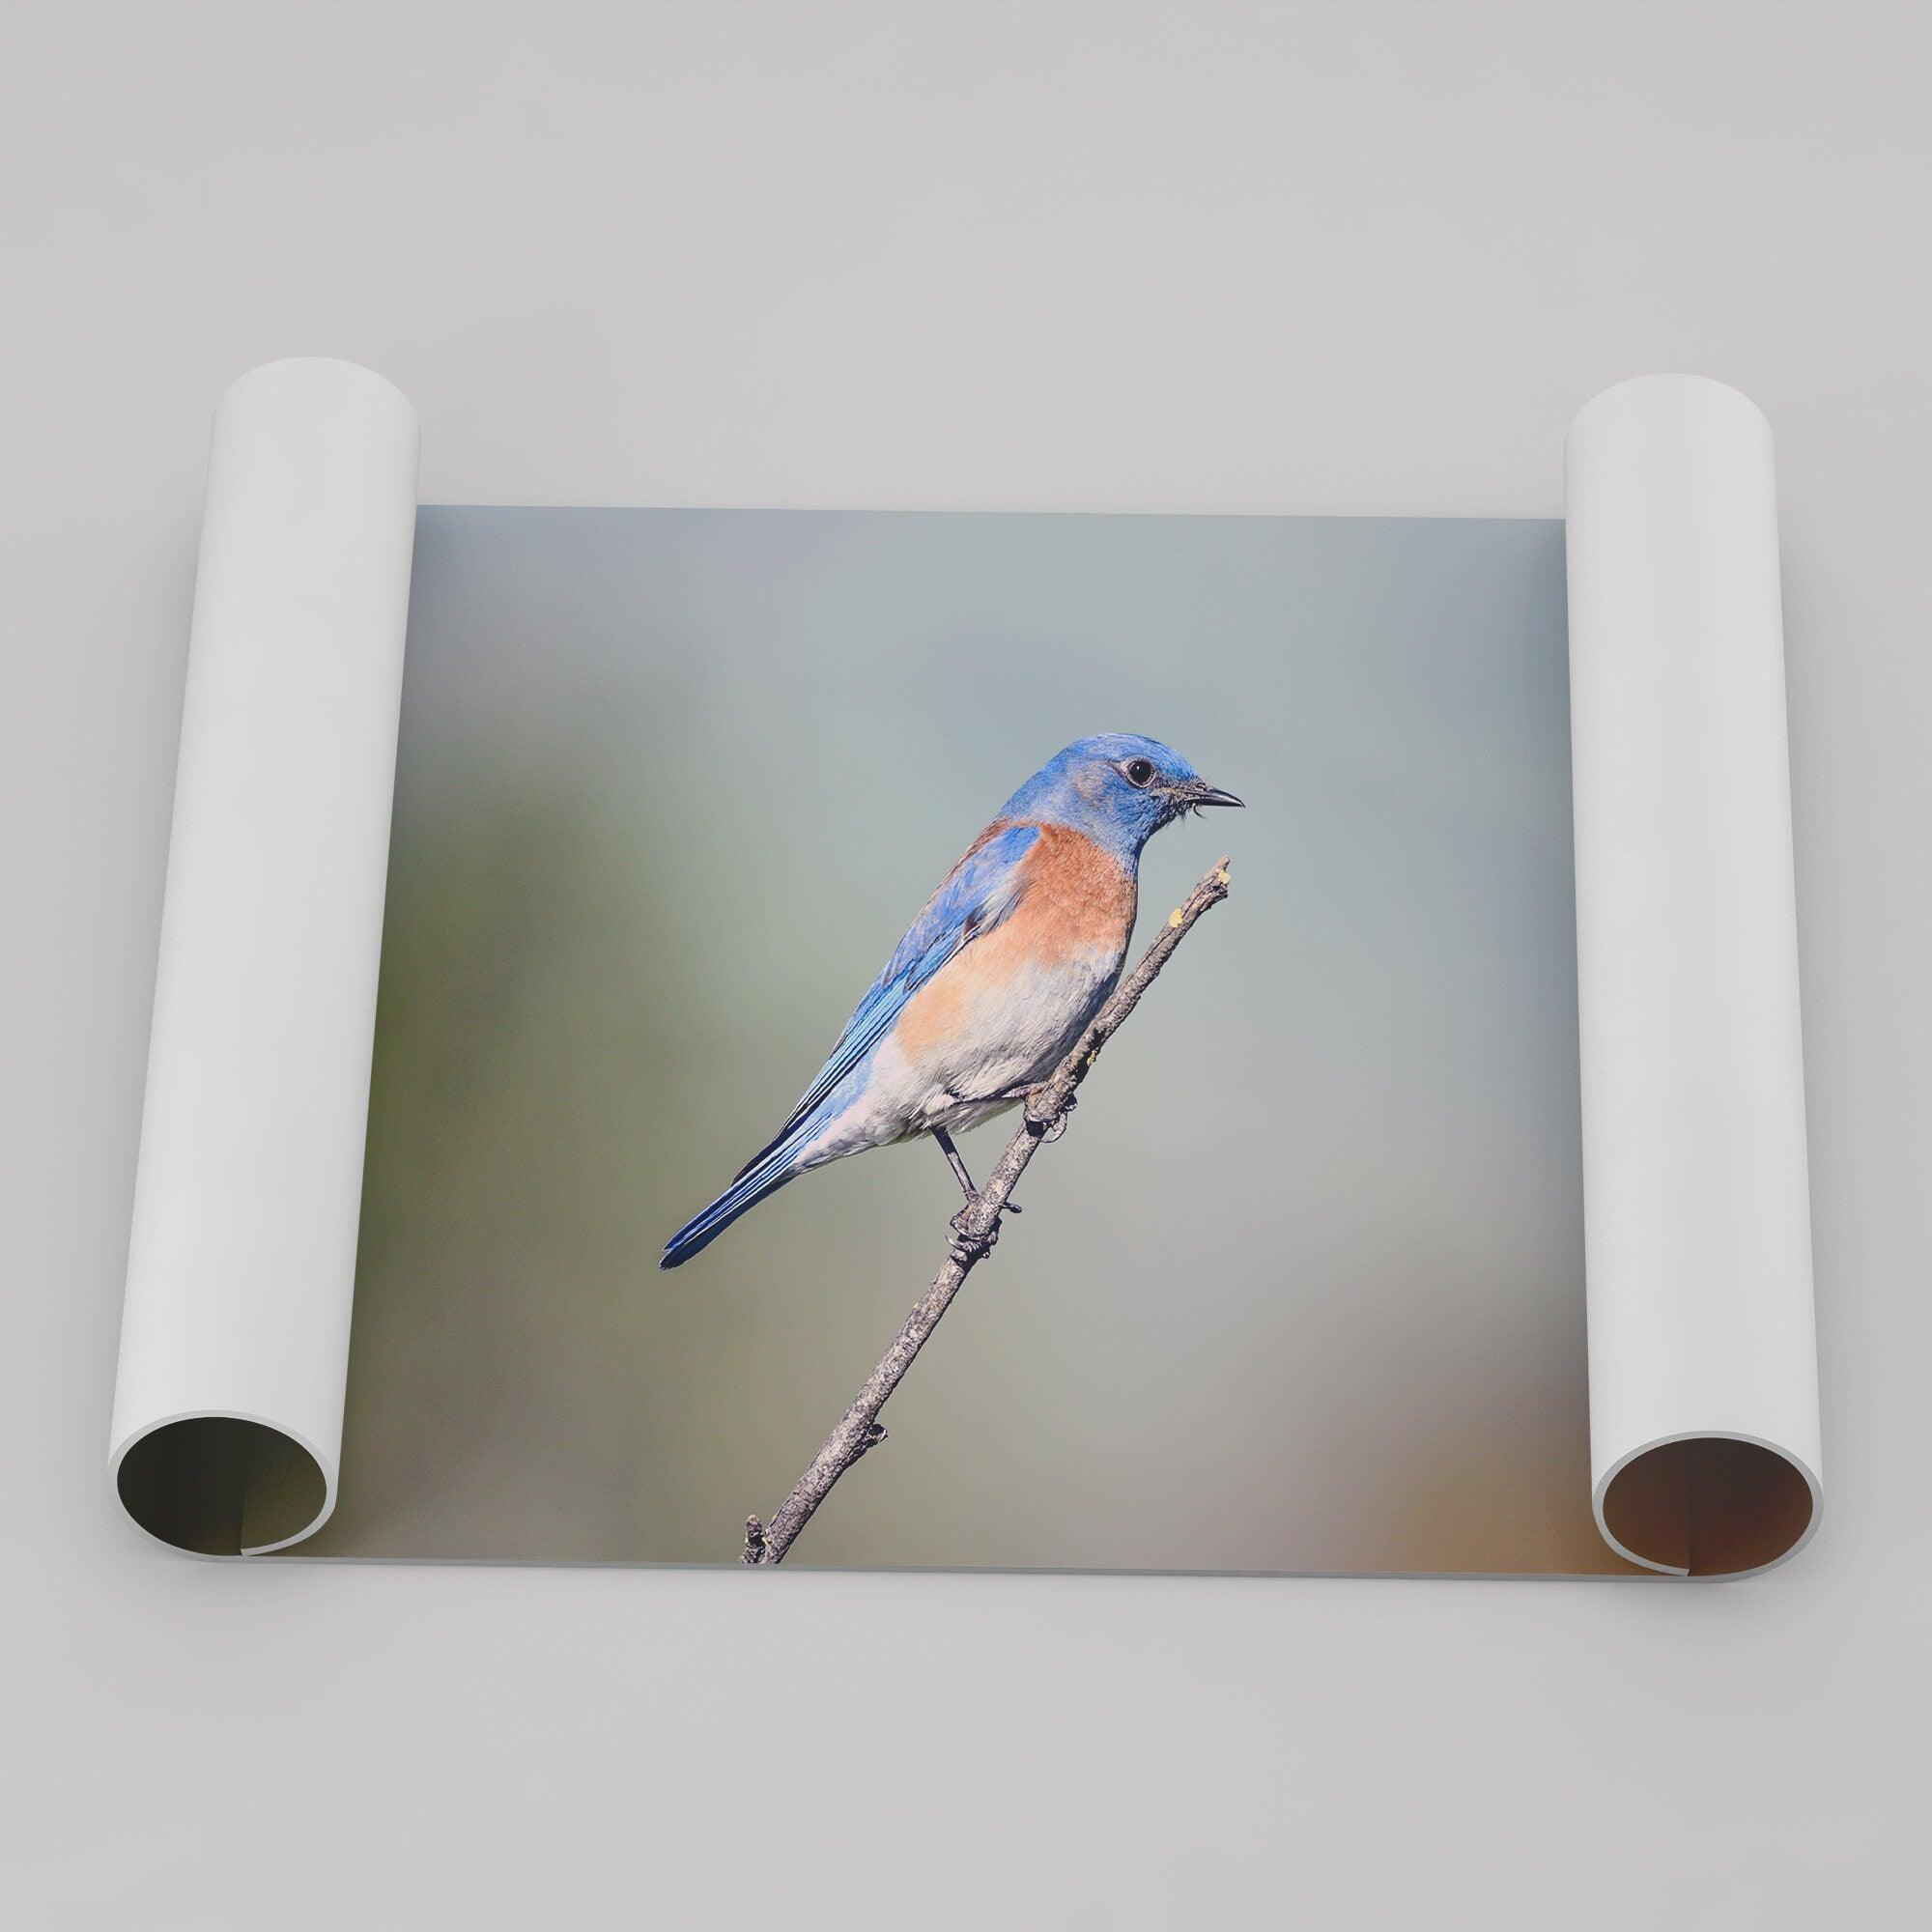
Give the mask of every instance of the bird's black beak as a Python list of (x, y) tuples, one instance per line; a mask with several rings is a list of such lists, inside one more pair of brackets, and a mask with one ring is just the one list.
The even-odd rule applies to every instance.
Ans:
[(1213, 807), (1244, 808), (1244, 801), (1231, 792), (1200, 781), (1196, 781), (1187, 788), (1187, 803), (1195, 808)]

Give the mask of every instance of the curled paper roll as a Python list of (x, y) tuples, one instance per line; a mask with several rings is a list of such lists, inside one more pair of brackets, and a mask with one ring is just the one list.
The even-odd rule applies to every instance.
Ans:
[(418, 430), (410, 403), (379, 376), (345, 362), (306, 357), (262, 366), (229, 388), (214, 421), (190, 645), (110, 1456), (118, 1492), (133, 1520), (167, 1544), (210, 1554), (270, 1549), (303, 1538), (328, 1517), (336, 1496), (399, 699), (413, 537)]
[(1742, 394), (1707, 379), (1662, 375), (1626, 383), (1597, 397), (1576, 418), (1567, 444), (1567, 529), (1593, 1504), (1601, 1531), (1624, 1556), (1655, 1570), (1714, 1577), (1759, 1569), (1792, 1554), (1816, 1530), (1822, 1496), (1776, 500), (1770, 427)]
[[(1530, 894), (1541, 961), (1562, 958), (1543, 1065), (1520, 1088), (1566, 1134), (1557, 1194), (1519, 1313), (1552, 1321), (1520, 1340), (1522, 1376), (1561, 1395), (1563, 1461), (1539, 1471), (1565, 1510), (1521, 1510), (1498, 1541), (1430, 1544), (1435, 1569), (1530, 1573), (1738, 1575), (1781, 1561), (1814, 1533), (1822, 1504), (1775, 493), (1769, 429), (1742, 395), (1703, 379), (1662, 376), (1621, 384), (1585, 407), (1569, 436), (1567, 557), (1579, 1065), (1569, 1064), (1568, 898), (1541, 870)], [(416, 419), (383, 380), (344, 362), (299, 359), (260, 368), (230, 389), (215, 421), (192, 635), (110, 1459), (121, 1501), (139, 1524), (171, 1546), (213, 1555), (282, 1549), (322, 1526), (336, 1503), (415, 519)], [(625, 613), (695, 632), (666, 557), (726, 558), (711, 588), (735, 587), (782, 520), (762, 513), (449, 511), (428, 525), (464, 540), (425, 552), (406, 768), (440, 754), (432, 725), (453, 664), (473, 665), (481, 570), (544, 568), (574, 515), (618, 571)], [(1448, 524), (1410, 531), (1406, 544), (1282, 526), (1260, 532), (1267, 597), (1280, 596), (1282, 555), (1325, 560), (1339, 612), (1379, 581), (1363, 556), (1456, 557), (1503, 574), (1487, 608), (1524, 617), (1516, 651), (1467, 686), (1472, 716), (1516, 704), (1548, 782), (1521, 788), (1545, 858), (1564, 840), (1557, 529)], [(1571, 1460), (1584, 1423), (1577, 1365), (1573, 1070), (1579, 1071), (1592, 1492), (1598, 1543)], [(931, 557), (932, 522), (848, 517), (788, 528), (805, 553), (830, 529), (866, 534), (875, 569)], [(1302, 1523), (1268, 1554), (1276, 1568), (1347, 1569), (1353, 1558)], [(370, 1542), (367, 1513), (348, 1510), (321, 1546), (327, 1554), (422, 1554), (422, 1541)], [(1411, 680), (1443, 661), (1435, 602), (1419, 603)], [(528, 1555), (531, 1526), (509, 1511), (473, 1554)], [(1397, 842), (1426, 836), (1429, 810), (1379, 793)], [(425, 1413), (449, 1394), (433, 1377), (404, 1392)], [(632, 1554), (685, 1560), (686, 1547), (639, 1536)], [(1406, 1573), (1405, 1546), (1381, 1546), (1379, 1567)], [(1352, 1365), (1372, 1388), (1382, 1364)]]

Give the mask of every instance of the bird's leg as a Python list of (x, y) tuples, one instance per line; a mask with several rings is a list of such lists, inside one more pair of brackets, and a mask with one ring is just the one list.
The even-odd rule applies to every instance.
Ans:
[(946, 1157), (969, 1203), (976, 1197), (978, 1191), (955, 1145), (945, 1129), (936, 1126), (931, 1129), (933, 1138)]
[[(951, 1136), (942, 1128), (934, 1127), (931, 1134), (946, 1156), (966, 1196), (965, 1203), (950, 1223), (954, 1237), (950, 1247), (953, 1259), (963, 1264), (982, 1254), (990, 1252), (998, 1237), (998, 1218), (983, 1236), (976, 1237), (968, 1231), (967, 1218), (978, 1200), (979, 1193)], [(1005, 1208), (1016, 1213), (1021, 1209), (1009, 1200)]]
[[(979, 1191), (949, 1133), (944, 1128), (934, 1127), (930, 1132), (948, 1160), (964, 1192), (969, 1208), (977, 1198)], [(1009, 1200), (1006, 1205), (1006, 1211), (1021, 1213), (1020, 1208)]]
[(997, 1220), (981, 1237), (971, 1234), (964, 1225), (968, 1210), (963, 1209), (951, 1221), (952, 1232), (948, 1253), (962, 1268), (971, 1266), (979, 1260), (990, 1254), (997, 1242), (999, 1232)]
[(1041, 1090), (1037, 1087), (1025, 1091), (1024, 1117), (1029, 1127), (1039, 1134), (1049, 1143), (1058, 1140), (1065, 1130), (1070, 1114), (1077, 1105), (1077, 1096), (1069, 1094), (1058, 1112), (1052, 1115), (1043, 1114), (1037, 1110), (1037, 1096)]

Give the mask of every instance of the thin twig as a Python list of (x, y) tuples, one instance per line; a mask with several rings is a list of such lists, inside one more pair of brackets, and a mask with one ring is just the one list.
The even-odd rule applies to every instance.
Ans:
[(947, 1262), (828, 1438), (768, 1523), (749, 1519), (741, 1562), (763, 1568), (781, 1563), (803, 1528), (851, 1464), (885, 1438), (878, 1415), (975, 1266), (994, 1245), (1011, 1192), (1042, 1142), (1060, 1137), (1078, 1088), (1106, 1043), (1127, 1019), (1150, 985), (1199, 918), (1229, 895), (1228, 861), (1224, 858), (1207, 872), (1049, 1078), (1027, 1096), (1023, 1121), (980, 1189), (952, 1224), (954, 1234)]

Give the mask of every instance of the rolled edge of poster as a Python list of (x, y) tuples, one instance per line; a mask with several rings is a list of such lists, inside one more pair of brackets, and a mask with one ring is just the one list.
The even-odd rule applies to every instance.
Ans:
[(1744, 1575), (1787, 1559), (1816, 1532), (1823, 1501), (1776, 509), (1771, 429), (1740, 392), (1706, 378), (1666, 374), (1629, 381), (1595, 397), (1573, 421), (1566, 446), (1567, 536), (1593, 1511), (1603, 1535), (1621, 1555), (1648, 1569), (1700, 1577)]
[(228, 388), (214, 417), (192, 621), (110, 1447), (115, 1491), (132, 1520), (169, 1546), (209, 1555), (261, 1552), (301, 1540), (327, 1520), (336, 1499), (416, 488), (419, 430), (410, 402), (383, 378), (346, 361), (301, 357), (260, 366)]

